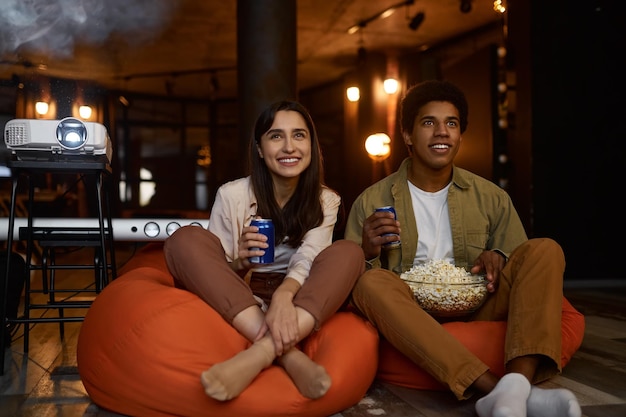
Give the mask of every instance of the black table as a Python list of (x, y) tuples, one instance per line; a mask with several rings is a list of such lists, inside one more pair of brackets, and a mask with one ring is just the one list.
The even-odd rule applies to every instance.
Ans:
[[(77, 301), (63, 299), (57, 300), (56, 294), (64, 293), (93, 292), (97, 294), (117, 275), (115, 257), (112, 221), (109, 198), (109, 183), (111, 168), (105, 157), (65, 157), (51, 160), (23, 160), (17, 159), (7, 162), (12, 174), (11, 206), (8, 225), (7, 248), (8, 253), (5, 278), (2, 284), (5, 289), (0, 305), (3, 329), (12, 324), (20, 323), (24, 325), (24, 352), (28, 352), (30, 323), (58, 322), (60, 326), (60, 335), (63, 339), (63, 322), (83, 321), (84, 316), (64, 316), (64, 308), (88, 308), (93, 300)], [(94, 179), (98, 218), (98, 227), (76, 227), (72, 225), (62, 226), (56, 223), (54, 227), (41, 226), (33, 227), (34, 210), (33, 206), (35, 187), (32, 176), (46, 173), (78, 175), (80, 181), (90, 177)], [(8, 318), (6, 313), (8, 284), (10, 277), (10, 262), (14, 236), (16, 202), (18, 186), (22, 177), (28, 181), (28, 218), (27, 227), (22, 227), (18, 232), (19, 240), (26, 240), (25, 303), (23, 317)], [(55, 285), (56, 271), (63, 269), (94, 269), (94, 289), (58, 289)], [(94, 246), (94, 264), (57, 264), (55, 252), (58, 247)], [(30, 272), (34, 270), (40, 270), (42, 274), (42, 290), (31, 290)], [(31, 317), (31, 309), (57, 309), (59, 317)], [(32, 293), (43, 293), (48, 295), (48, 303), (35, 304), (30, 301)], [(0, 341), (0, 375), (4, 374), (4, 363), (6, 343), (3, 336)], [(32, 260), (35, 241), (41, 249), (41, 264), (32, 265)]]

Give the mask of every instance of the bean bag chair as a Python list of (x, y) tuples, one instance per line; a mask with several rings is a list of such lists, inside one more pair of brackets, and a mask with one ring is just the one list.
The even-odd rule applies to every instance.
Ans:
[[(504, 375), (504, 345), (506, 326), (506, 321), (478, 321), (474, 322), (444, 322), (443, 327), (462, 343), (475, 355), (488, 365), (493, 373), (499, 376)], [(382, 381), (409, 388), (429, 390), (448, 391), (447, 387), (439, 382), (397, 350), (386, 339), (382, 338), (379, 345), (379, 366), (377, 372), (377, 378)], [(565, 366), (581, 345), (584, 334), (585, 323), (584, 316), (573, 307), (566, 298), (563, 298), (562, 317), (562, 342), (561, 365)]]
[(78, 338), (77, 353), (78, 371), (87, 392), (94, 403), (104, 409), (128, 416), (328, 416), (354, 405), (364, 396), (376, 374), (378, 349), (378, 334), (371, 324), (349, 311), (338, 312), (316, 332), (301, 343), (302, 350), (325, 368), (332, 378), (332, 386), (325, 396), (316, 401), (303, 397), (281, 367), (272, 366), (263, 371), (241, 395), (227, 402), (216, 401), (206, 395), (200, 382), (200, 373), (214, 364), (230, 358), (248, 345), (248, 341), (223, 320), (220, 315), (192, 293), (175, 288), (172, 277), (166, 270), (161, 245), (150, 243), (120, 270), (120, 276), (109, 284), (96, 298), (87, 313)]

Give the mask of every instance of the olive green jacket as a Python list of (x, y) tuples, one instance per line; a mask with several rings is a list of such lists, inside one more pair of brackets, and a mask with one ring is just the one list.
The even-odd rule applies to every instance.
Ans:
[[(447, 198), (452, 235), (455, 265), (461, 267), (471, 266), (483, 250), (498, 250), (508, 257), (513, 250), (527, 239), (525, 230), (508, 194), (495, 184), (479, 176), (454, 165), (452, 182)], [(352, 206), (348, 217), (344, 237), (361, 245), (363, 221), (372, 214), (376, 208), (384, 206), (394, 206), (401, 226), (402, 264), (412, 264), (416, 253), (418, 237), (418, 226), (415, 219), (408, 183), (408, 175), (411, 159), (406, 157), (397, 171), (367, 188), (357, 197)], [(379, 258), (368, 261), (371, 265), (378, 268), (381, 264)]]

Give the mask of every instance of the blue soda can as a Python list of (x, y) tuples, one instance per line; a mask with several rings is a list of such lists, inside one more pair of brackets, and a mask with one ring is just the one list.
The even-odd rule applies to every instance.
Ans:
[[(401, 242), (398, 235), (390, 233), (387, 234), (383, 234), (383, 236), (395, 236), (399, 239), (398, 240), (386, 243), (382, 246), (385, 248), (392, 248), (400, 246)], [(389, 212), (393, 213), (395, 221), (396, 219), (397, 221), (397, 217), (395, 209), (393, 206), (386, 206), (375, 209), (375, 212), (381, 212), (379, 211)]]
[(258, 248), (250, 248), (256, 250), (264, 250), (265, 252), (263, 256), (254, 256), (249, 258), (249, 262), (257, 264), (270, 264), (274, 262), (274, 252), (275, 232), (273, 223), (271, 219), (253, 219), (250, 224), (252, 226), (257, 226), (259, 230), (258, 232), (267, 236), (268, 238), (267, 242), (269, 247), (264, 249)]

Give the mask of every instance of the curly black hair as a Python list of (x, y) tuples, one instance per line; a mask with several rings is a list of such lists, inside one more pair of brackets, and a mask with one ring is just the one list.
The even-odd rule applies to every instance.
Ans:
[(458, 87), (449, 81), (437, 80), (428, 80), (410, 87), (401, 101), (401, 129), (403, 133), (410, 134), (413, 130), (416, 115), (421, 107), (431, 101), (444, 101), (453, 104), (459, 112), (461, 134), (466, 130), (468, 122), (468, 104), (464, 94)]

